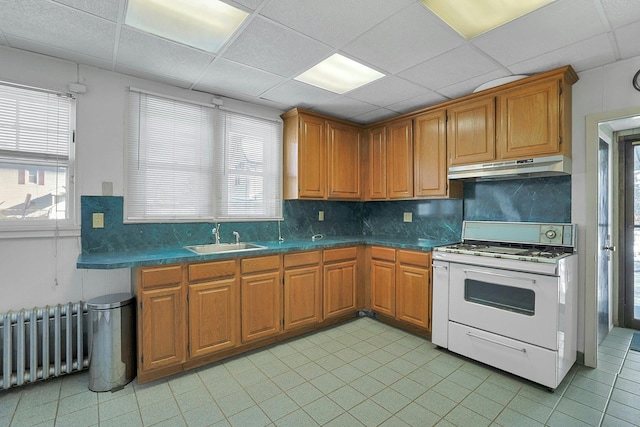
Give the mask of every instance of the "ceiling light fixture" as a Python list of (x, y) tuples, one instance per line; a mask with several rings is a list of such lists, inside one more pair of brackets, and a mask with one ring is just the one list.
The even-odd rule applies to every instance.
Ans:
[(336, 53), (303, 73), (294, 79), (338, 94), (342, 94), (369, 83), (385, 76), (385, 75), (362, 64)]
[(129, 0), (126, 14), (125, 23), (131, 26), (167, 39), (215, 53), (219, 50), (246, 18), (249, 14), (218, 0)]
[(467, 39), (470, 39), (498, 27), (550, 3), (555, 0), (428, 0), (421, 0), (423, 4), (451, 27)]

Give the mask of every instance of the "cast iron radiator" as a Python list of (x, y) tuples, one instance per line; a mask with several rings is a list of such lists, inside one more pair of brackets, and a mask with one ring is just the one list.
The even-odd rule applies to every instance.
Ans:
[(88, 323), (87, 307), (85, 302), (80, 302), (12, 311), (0, 314), (0, 390), (82, 370), (88, 368), (88, 345), (87, 341)]

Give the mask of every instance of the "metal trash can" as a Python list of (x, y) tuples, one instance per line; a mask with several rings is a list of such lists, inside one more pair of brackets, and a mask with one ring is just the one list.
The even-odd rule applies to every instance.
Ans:
[(91, 325), (89, 333), (89, 389), (93, 391), (117, 391), (133, 380), (136, 374), (136, 355), (135, 298), (127, 293), (117, 293), (94, 298), (87, 301), (88, 314)]

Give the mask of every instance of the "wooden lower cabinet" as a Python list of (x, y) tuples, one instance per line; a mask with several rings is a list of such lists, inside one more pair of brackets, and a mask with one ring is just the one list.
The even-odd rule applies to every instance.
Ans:
[(331, 249), (324, 250), (323, 285), (323, 314), (325, 319), (342, 315), (357, 309), (357, 289), (358, 285), (357, 250), (356, 246), (347, 248)]
[(246, 258), (241, 260), (241, 311), (242, 315), (241, 326), (241, 338), (244, 343), (276, 335), (281, 332), (282, 322), (282, 289), (280, 271), (280, 260), (278, 254), (266, 257)]
[(175, 265), (140, 269), (134, 279), (138, 286), (138, 367), (139, 375), (143, 376), (146, 372), (179, 365), (186, 361), (186, 302), (183, 284), (183, 266)]
[(321, 271), (320, 267), (321, 257), (320, 251), (314, 251), (284, 255), (284, 330), (290, 330), (295, 328), (319, 323), (322, 319), (322, 294)]
[(370, 273), (371, 295), (371, 309), (376, 312), (413, 325), (429, 332), (431, 328), (431, 254), (427, 252), (402, 250), (373, 246), (371, 250)]
[(236, 260), (227, 260), (206, 263), (192, 264), (188, 266), (189, 276), (188, 298), (189, 318), (189, 357), (191, 358), (203, 356), (234, 347), (239, 344), (240, 315), (239, 284), (236, 274)]

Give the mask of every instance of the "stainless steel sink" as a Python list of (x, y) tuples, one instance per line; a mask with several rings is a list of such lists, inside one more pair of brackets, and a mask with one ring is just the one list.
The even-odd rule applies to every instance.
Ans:
[(257, 244), (247, 243), (242, 242), (240, 243), (229, 243), (211, 244), (197, 245), (185, 246), (184, 248), (189, 250), (197, 254), (211, 254), (220, 253), (241, 252), (258, 250), (262, 249), (266, 249), (266, 246), (256, 245)]

